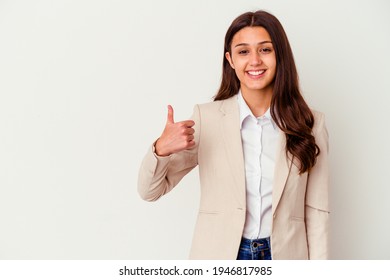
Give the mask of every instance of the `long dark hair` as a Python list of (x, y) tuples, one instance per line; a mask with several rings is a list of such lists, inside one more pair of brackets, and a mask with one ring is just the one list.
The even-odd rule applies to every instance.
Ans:
[(240, 88), (240, 82), (225, 56), (226, 51), (231, 54), (231, 43), (235, 34), (245, 27), (259, 26), (265, 28), (269, 34), (271, 38), (275, 52), (276, 60), (276, 73), (274, 81), (273, 93), (270, 110), (272, 116), (278, 126), (286, 135), (286, 153), (288, 152), (300, 162), (299, 170), (301, 174), (309, 170), (315, 165), (316, 159), (320, 152), (319, 148), (312, 133), (314, 122), (313, 114), (300, 93), (297, 70), (295, 64), (293, 54), (286, 34), (281, 24), (277, 18), (269, 13), (264, 11), (257, 11), (242, 14), (233, 21), (226, 34), (224, 48), (222, 81), (218, 92), (214, 98), (215, 101), (229, 98), (237, 94)]

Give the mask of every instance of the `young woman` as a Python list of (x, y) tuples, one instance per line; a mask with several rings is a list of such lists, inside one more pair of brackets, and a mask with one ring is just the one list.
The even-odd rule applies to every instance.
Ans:
[(195, 106), (192, 119), (174, 123), (173, 110), (169, 105), (166, 126), (160, 138), (152, 145), (141, 165), (138, 190), (143, 199), (153, 202), (173, 189), (186, 174), (198, 165), (201, 185), (200, 207), (194, 234), (190, 258), (195, 259), (326, 259), (328, 255), (328, 169), (327, 165), (328, 137), (323, 114), (309, 109), (300, 92), (297, 72), (289, 42), (281, 24), (274, 16), (264, 11), (244, 13), (233, 21), (225, 36), (223, 71), (221, 86), (213, 102)]

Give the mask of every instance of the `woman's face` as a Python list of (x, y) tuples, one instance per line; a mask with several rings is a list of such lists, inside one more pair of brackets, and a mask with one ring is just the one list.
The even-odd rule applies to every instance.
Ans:
[(262, 27), (245, 27), (236, 33), (232, 39), (231, 48), (231, 53), (227, 52), (225, 55), (231, 66), (234, 70), (240, 82), (242, 94), (253, 92), (258, 93), (272, 94), (274, 81), (276, 70), (276, 59), (274, 50), (269, 33)]

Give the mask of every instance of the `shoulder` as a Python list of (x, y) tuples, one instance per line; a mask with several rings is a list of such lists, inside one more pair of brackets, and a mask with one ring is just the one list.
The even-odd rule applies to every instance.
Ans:
[(316, 122), (318, 124), (322, 122), (324, 122), (325, 117), (324, 113), (316, 110), (311, 109), (312, 115), (313, 113), (315, 125), (316, 125)]
[(315, 119), (323, 119), (325, 115), (323, 114), (325, 113), (312, 109), (310, 109)]
[(312, 115), (313, 113), (314, 119), (313, 134), (315, 135), (322, 131), (328, 132), (327, 131), (325, 123), (325, 114), (319, 111), (311, 109)]
[(197, 106), (202, 110), (211, 110), (215, 109), (213, 110), (220, 108), (222, 101), (210, 101), (212, 102), (203, 103), (195, 105)]
[(227, 112), (231, 111), (231, 109), (237, 106), (238, 106), (237, 99), (237, 95), (236, 95), (224, 100), (222, 100), (214, 101), (206, 103), (196, 105), (202, 113), (203, 112)]

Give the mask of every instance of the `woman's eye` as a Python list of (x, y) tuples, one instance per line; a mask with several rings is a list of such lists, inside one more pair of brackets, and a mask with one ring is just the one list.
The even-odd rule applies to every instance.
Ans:
[(249, 52), (246, 50), (241, 50), (240, 49), (239, 54), (246, 54)]
[(266, 48), (261, 48), (260, 51), (262, 53), (269, 53), (273, 50), (271, 48), (265, 47)]

